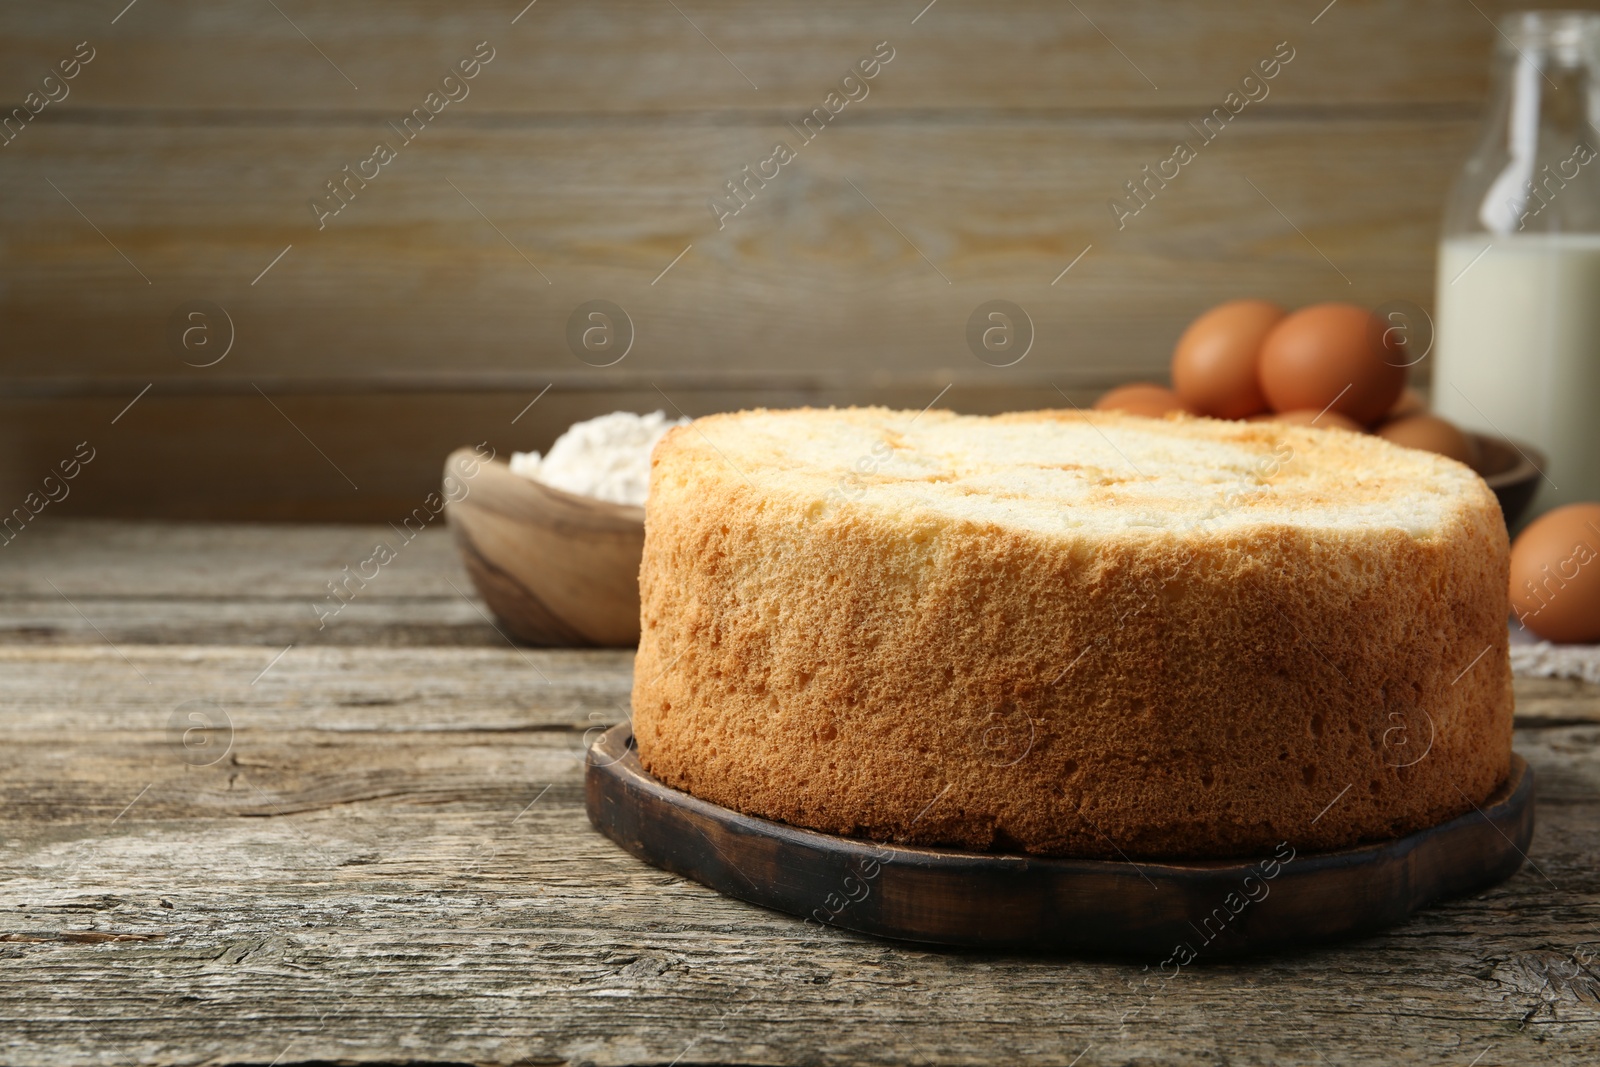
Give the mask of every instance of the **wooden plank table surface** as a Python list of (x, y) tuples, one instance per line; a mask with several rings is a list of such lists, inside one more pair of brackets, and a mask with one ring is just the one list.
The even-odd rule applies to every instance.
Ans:
[[(588, 827), (581, 792), (584, 737), (627, 716), (631, 654), (513, 649), (486, 622), (443, 530), (425, 532), (321, 630), (316, 617), (329, 580), (366, 557), (386, 527), (164, 526), (64, 521), (34, 525), (0, 553), (0, 791), (0, 1061), (13, 1064), (831, 1064), (835, 1063), (1284, 1064), (1596, 1064), (1600, 1046), (1600, 690), (1577, 683), (1519, 680), (1517, 747), (1538, 775), (1539, 824), (1529, 866), (1489, 893), (1435, 907), (1394, 931), (1334, 948), (1160, 970), (1138, 962), (941, 951), (876, 941), (732, 901), (636, 861)], [(216, 728), (183, 738), (193, 712)]]

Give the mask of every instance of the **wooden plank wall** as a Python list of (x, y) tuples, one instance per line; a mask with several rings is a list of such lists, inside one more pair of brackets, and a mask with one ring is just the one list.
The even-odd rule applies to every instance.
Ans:
[[(10, 509), (83, 440), (97, 451), (59, 512), (179, 518), (382, 519), (409, 511), (434, 484), (450, 447), (487, 439), (499, 450), (543, 448), (571, 421), (618, 408), (702, 413), (757, 404), (927, 402), (977, 412), (1081, 402), (1115, 381), (1161, 375), (1175, 335), (1197, 311), (1228, 296), (1431, 303), (1433, 250), (1444, 191), (1475, 136), (1498, 3), (1443, 0), (1156, 2), (976, 0), (599, 0), (220, 3), (192, 0), (100, 0), (0, 7), (0, 110), (60, 94), (0, 147), (0, 509)], [(1020, 304), (1034, 321), (1034, 348), (1014, 367), (988, 367), (967, 349), (967, 317), (991, 298)], [(578, 358), (566, 340), (573, 310), (597, 299), (625, 308), (635, 339), (620, 363)], [(1108, 203), (1185, 139), (1198, 156), (1120, 226)], [(861, 61), (893, 53), (817, 137), (806, 143), (792, 129)], [(709, 204), (746, 165), (756, 169), (783, 140), (795, 153), (736, 215), (719, 220)], [(1211, 142), (1192, 129), (1263, 61), (1293, 55)], [(212, 347), (184, 349), (171, 323), (209, 301)], [(325, 182), (366, 167), (335, 216)], [(454, 95), (409, 143), (395, 126)], [(42, 80), (84, 48), (93, 54), (69, 82)], [(389, 163), (364, 164), (381, 142), (394, 151)], [(443, 83), (463, 59), (476, 77)]]

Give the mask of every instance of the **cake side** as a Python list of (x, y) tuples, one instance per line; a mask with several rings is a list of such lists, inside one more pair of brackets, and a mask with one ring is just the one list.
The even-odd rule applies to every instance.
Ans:
[[(1269, 850), (1281, 840), (1315, 850), (1408, 833), (1463, 812), (1488, 795), (1509, 771), (1511, 701), (1505, 620), (1506, 542), (1496, 502), (1480, 481), (1428, 516), (1425, 532), (1363, 525), (1332, 531), (1249, 521), (1103, 531), (1086, 512), (1048, 529), (965, 517), (959, 509), (875, 504), (874, 490), (828, 503), (811, 483), (789, 485), (784, 465), (714, 426), (676, 429), (655, 453), (641, 580), (642, 638), (635, 669), (634, 728), (643, 765), (664, 782), (736, 810), (830, 832), (922, 843), (1088, 856), (1221, 856)], [(1227, 435), (1275, 456), (1282, 427)], [(915, 413), (864, 412), (851, 417), (901, 426)], [(1309, 468), (1320, 431), (1293, 432)], [(1040, 412), (1009, 420), (1057, 422), (1071, 416)]]

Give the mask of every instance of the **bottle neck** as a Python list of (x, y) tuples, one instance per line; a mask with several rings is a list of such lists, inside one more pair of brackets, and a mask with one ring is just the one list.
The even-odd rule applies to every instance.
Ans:
[(1457, 183), (1446, 218), (1446, 236), (1475, 232), (1502, 235), (1561, 232), (1600, 233), (1600, 58), (1600, 16), (1569, 12), (1519, 12), (1502, 19), (1494, 69), (1493, 93), (1484, 135)]

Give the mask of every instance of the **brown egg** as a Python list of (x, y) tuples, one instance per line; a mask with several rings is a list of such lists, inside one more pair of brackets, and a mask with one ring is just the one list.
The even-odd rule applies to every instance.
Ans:
[(1165, 387), (1149, 383), (1135, 383), (1115, 388), (1100, 397), (1094, 404), (1095, 410), (1117, 410), (1125, 413), (1150, 417), (1161, 417), (1169, 412), (1186, 410), (1181, 400), (1174, 391)]
[(1405, 415), (1425, 413), (1428, 409), (1427, 404), (1421, 393), (1411, 387), (1405, 387), (1397, 400), (1385, 416), (1386, 419), (1397, 419)]
[(1259, 366), (1260, 385), (1271, 407), (1277, 411), (1329, 407), (1365, 426), (1386, 413), (1399, 397), (1406, 378), (1401, 354), (1384, 347), (1383, 332), (1370, 312), (1356, 305), (1334, 303), (1303, 308), (1282, 319), (1264, 339)]
[(1254, 422), (1277, 422), (1308, 426), (1320, 429), (1339, 429), (1355, 432), (1365, 432), (1365, 428), (1353, 420), (1333, 410), (1323, 412), (1316, 409), (1302, 409), (1277, 413), (1272, 413), (1255, 416), (1248, 420)]
[(1258, 381), (1257, 365), (1263, 339), (1286, 314), (1283, 308), (1268, 301), (1247, 299), (1224, 303), (1202, 314), (1187, 327), (1175, 346), (1171, 370), (1174, 389), (1190, 411), (1219, 418), (1240, 419), (1268, 409)]
[(1538, 518), (1519, 535), (1511, 548), (1510, 593), (1512, 608), (1518, 619), (1538, 636), (1556, 642), (1590, 643), (1600, 641), (1600, 503), (1580, 503), (1557, 508)]
[(1377, 435), (1398, 445), (1434, 452), (1469, 465), (1476, 459), (1476, 450), (1471, 439), (1450, 422), (1429, 413), (1407, 415), (1385, 422), (1376, 431)]

